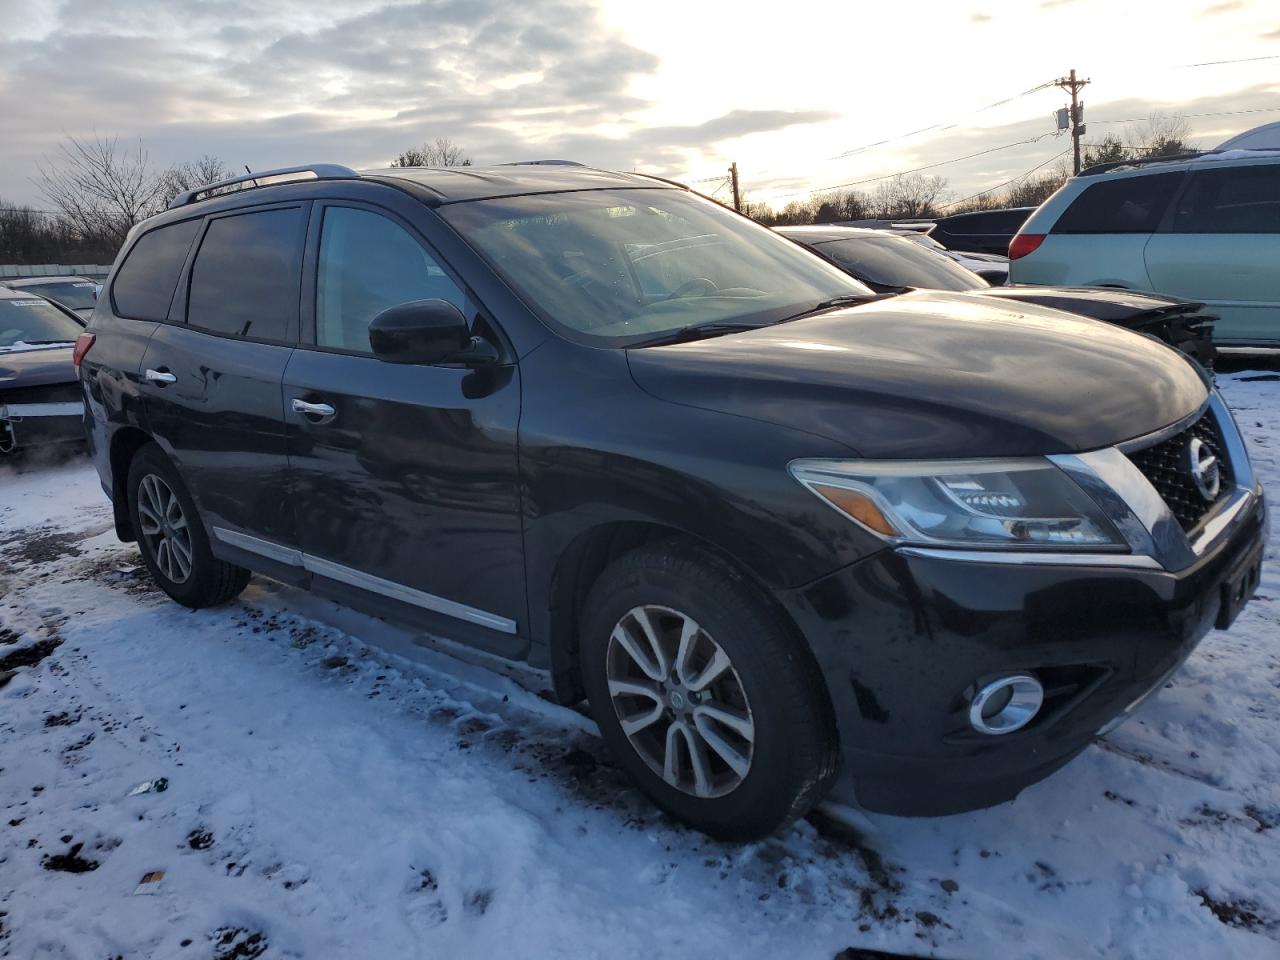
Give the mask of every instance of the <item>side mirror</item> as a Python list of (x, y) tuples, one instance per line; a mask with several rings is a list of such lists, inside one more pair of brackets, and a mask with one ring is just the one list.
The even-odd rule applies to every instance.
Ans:
[(428, 299), (403, 303), (389, 308), (376, 315), (369, 325), (369, 340), (373, 355), (386, 362), (427, 365), (451, 363), (483, 364), (497, 359), (496, 351), (486, 341), (472, 337), (464, 315), (452, 304), (442, 299)]

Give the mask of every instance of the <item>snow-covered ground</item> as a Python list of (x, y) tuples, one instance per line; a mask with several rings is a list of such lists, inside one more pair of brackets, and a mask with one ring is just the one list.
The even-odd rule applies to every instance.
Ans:
[[(539, 676), (507, 666), (495, 673), (431, 641), (260, 578), (230, 607), (197, 613), (175, 606), (151, 588), (134, 549), (114, 540), (108, 507), (90, 466), (78, 463), (0, 476), (0, 669), (18, 667), (0, 694), (0, 954), (28, 960), (127, 958), (446, 958), (863, 957), (868, 949), (912, 956), (1054, 958), (1280, 957), (1280, 523), (1272, 541), (1260, 594), (1229, 633), (1212, 634), (1173, 681), (1132, 720), (1055, 776), (999, 808), (935, 821), (865, 816), (858, 831), (842, 828), (829, 809), (776, 838), (750, 845), (718, 844), (668, 821), (625, 785), (581, 715), (545, 701)], [(1265, 482), (1280, 492), (1280, 375), (1240, 373), (1221, 378)], [(137, 783), (167, 777), (168, 790), (129, 796)]]

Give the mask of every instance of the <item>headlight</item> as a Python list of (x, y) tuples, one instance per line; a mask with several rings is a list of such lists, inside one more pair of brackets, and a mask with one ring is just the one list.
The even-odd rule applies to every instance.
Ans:
[(791, 475), (835, 509), (889, 542), (934, 546), (973, 547), (1126, 549), (1126, 544), (1092, 498), (1067, 475), (1043, 458), (959, 461), (908, 461), (796, 460), (789, 465)]

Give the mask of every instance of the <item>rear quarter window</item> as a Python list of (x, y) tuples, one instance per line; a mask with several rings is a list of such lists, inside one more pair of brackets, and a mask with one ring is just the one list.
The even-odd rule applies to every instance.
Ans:
[(1156, 230), (1172, 198), (1184, 176), (1181, 172), (1128, 177), (1098, 182), (1087, 187), (1071, 204), (1054, 225), (1050, 232), (1056, 234), (1102, 234), (1151, 233)]
[(112, 307), (117, 315), (136, 320), (165, 321), (180, 273), (201, 222), (200, 218), (160, 227), (144, 234), (133, 246), (116, 274), (111, 290)]

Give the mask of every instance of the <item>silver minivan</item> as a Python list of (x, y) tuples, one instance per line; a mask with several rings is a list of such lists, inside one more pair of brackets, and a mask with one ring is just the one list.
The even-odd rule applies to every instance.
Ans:
[(1280, 150), (1227, 150), (1174, 159), (1101, 165), (1069, 180), (1028, 219), (1010, 244), (1010, 283), (1123, 287), (1200, 301), (1218, 318), (1214, 340), (1222, 346), (1280, 346)]

